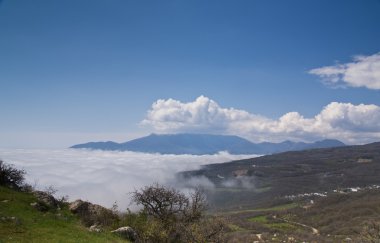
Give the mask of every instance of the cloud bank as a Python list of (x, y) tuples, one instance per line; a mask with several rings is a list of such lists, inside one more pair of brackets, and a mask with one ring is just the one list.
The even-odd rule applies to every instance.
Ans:
[[(197, 169), (204, 164), (226, 162), (239, 159), (254, 157), (256, 155), (231, 155), (227, 153), (221, 153), (213, 155), (205, 155), (201, 156), (189, 155), (168, 155), (137, 153), (133, 152), (98, 151), (67, 149), (52, 150), (22, 149), (0, 149), (0, 158), (7, 163), (13, 164), (18, 168), (23, 168), (27, 172), (26, 179), (31, 184), (37, 183), (38, 188), (43, 189), (52, 184), (57, 189), (59, 195), (68, 195), (71, 201), (79, 198), (103, 205), (109, 207), (116, 201), (121, 209), (126, 209), (129, 205), (129, 195), (128, 193), (154, 182), (158, 182), (164, 184), (171, 184), (175, 183), (175, 173), (180, 171)], [(213, 184), (205, 178), (193, 179), (187, 183), (194, 185), (201, 184), (211, 188)]]
[(361, 87), (365, 87), (369, 89), (380, 90), (380, 53), (376, 53), (376, 54), (368, 56), (356, 56), (352, 62), (344, 64), (339, 64), (331, 66), (327, 66), (310, 70), (309, 73), (319, 76), (326, 84), (334, 86), (342, 86)]
[(297, 141), (306, 141), (308, 142), (327, 138), (343, 140), (343, 142), (355, 144), (366, 143), (380, 140), (380, 107), (372, 104), (368, 105), (364, 104), (355, 105), (350, 103), (343, 103), (333, 102), (324, 107), (316, 116), (310, 118), (306, 118), (297, 112), (290, 112), (285, 114), (277, 119), (272, 119), (256, 114), (252, 114), (246, 111), (232, 108), (224, 108), (219, 106), (216, 102), (209, 98), (204, 96), (200, 96), (196, 100), (186, 103), (177, 100), (169, 99), (165, 100), (161, 99), (153, 103), (142, 124), (150, 126), (156, 131), (164, 133), (187, 132), (229, 134), (242, 136), (256, 142), (265, 141), (270, 141), (277, 142), (289, 139)]

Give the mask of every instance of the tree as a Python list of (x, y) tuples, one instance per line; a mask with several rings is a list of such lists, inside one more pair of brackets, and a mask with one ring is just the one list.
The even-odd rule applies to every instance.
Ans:
[(140, 236), (140, 241), (153, 242), (219, 242), (221, 241), (225, 226), (223, 220), (215, 217), (206, 217), (205, 213), (207, 206), (206, 197), (204, 191), (199, 188), (195, 188), (193, 192), (188, 196), (181, 192), (173, 188), (163, 186), (156, 183), (142, 189), (132, 192), (132, 201), (138, 205), (142, 205), (143, 209), (139, 214), (148, 216), (145, 226), (137, 230)]
[(7, 164), (0, 160), (0, 185), (16, 189), (21, 189), (24, 184), (24, 175), (27, 173), (23, 170), (16, 169), (13, 165), (11, 165)]
[(189, 199), (183, 194), (173, 188), (166, 188), (163, 186), (156, 183), (156, 184), (146, 187), (140, 191), (133, 192), (132, 197), (133, 202), (144, 207), (144, 211), (149, 215), (157, 219), (165, 224), (175, 221), (185, 216), (185, 212), (188, 210), (189, 204)]

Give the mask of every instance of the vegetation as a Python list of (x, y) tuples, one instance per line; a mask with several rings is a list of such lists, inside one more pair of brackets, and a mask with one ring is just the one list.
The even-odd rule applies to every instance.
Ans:
[(376, 243), (380, 242), (380, 222), (378, 221), (372, 220), (368, 222), (367, 222), (360, 233), (361, 237), (361, 238), (363, 241), (364, 242), (372, 243)]
[(85, 227), (81, 223), (79, 219), (69, 211), (67, 206), (61, 208), (60, 210), (56, 209), (52, 209), (42, 212), (31, 206), (37, 200), (33, 193), (17, 191), (0, 185), (0, 242), (55, 242), (103, 242), (126, 242), (118, 237), (106, 232), (95, 233), (90, 231)]
[(21, 189), (24, 184), (24, 176), (26, 172), (23, 170), (16, 169), (14, 166), (7, 164), (0, 160), (0, 186), (3, 186), (16, 189)]
[(254, 217), (248, 218), (248, 221), (255, 222), (263, 223), (267, 223), (268, 221), (267, 217), (263, 215), (259, 215)]
[[(31, 190), (31, 187), (24, 182), (25, 171), (17, 169), (13, 166), (0, 161), (0, 242), (96, 242), (126, 242), (116, 236), (106, 232), (92, 233), (81, 222), (79, 218), (71, 213), (68, 208), (68, 204), (65, 197), (55, 201), (52, 195), (57, 191), (53, 187), (48, 187), (45, 192), (36, 192)], [(42, 195), (45, 200), (41, 200), (37, 197)], [(49, 200), (53, 200), (55, 205), (50, 204)]]
[(353, 193), (336, 193), (326, 197), (314, 198), (312, 205), (309, 200), (300, 200), (296, 203), (300, 206), (293, 207), (282, 206), (240, 211), (231, 214), (227, 212), (222, 215), (228, 219), (230, 231), (227, 235), (228, 242), (246, 242), (258, 240), (257, 233), (266, 242), (300, 242), (304, 241), (309, 242), (345, 242), (350, 240), (352, 242), (380, 242), (380, 189), (371, 189)]
[(226, 226), (223, 220), (219, 218), (205, 215), (206, 205), (206, 200), (205, 195), (201, 189), (196, 188), (194, 192), (187, 196), (181, 192), (173, 188), (168, 188), (158, 184), (154, 184), (132, 193), (133, 201), (138, 205), (143, 205), (142, 210), (137, 214), (130, 214), (126, 215), (126, 220), (138, 233), (140, 241), (145, 242), (222, 242), (224, 230)]
[[(369, 235), (376, 231), (376, 225), (379, 226), (380, 210), (380, 189), (373, 189), (355, 193), (338, 193), (325, 197), (314, 200), (315, 203), (306, 208), (296, 208), (288, 211), (287, 218), (307, 225), (311, 225), (319, 230), (320, 234), (325, 236), (330, 235), (330, 237), (343, 238), (349, 237), (358, 240), (359, 238), (364, 242), (363, 237), (365, 230)], [(377, 231), (376, 241), (380, 242), (380, 231)]]

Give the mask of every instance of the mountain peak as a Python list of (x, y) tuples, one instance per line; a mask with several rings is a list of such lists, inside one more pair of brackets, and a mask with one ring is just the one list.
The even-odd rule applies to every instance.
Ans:
[(270, 154), (282, 152), (316, 148), (322, 148), (344, 146), (344, 144), (337, 140), (329, 139), (311, 143), (293, 142), (288, 140), (280, 143), (272, 143), (268, 142), (258, 143), (253, 143), (241, 137), (233, 135), (197, 134), (191, 133), (167, 134), (157, 134), (153, 133), (149, 135), (123, 143), (116, 143), (111, 141), (105, 142), (93, 142), (75, 145), (70, 148), (81, 148), (107, 150), (130, 151), (150, 153), (173, 154), (191, 154), (195, 155), (214, 154), (222, 151), (226, 151), (232, 154)]

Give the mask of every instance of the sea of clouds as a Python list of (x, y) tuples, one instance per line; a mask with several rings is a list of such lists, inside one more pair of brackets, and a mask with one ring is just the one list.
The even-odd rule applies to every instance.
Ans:
[[(121, 210), (134, 207), (130, 203), (130, 192), (155, 182), (172, 186), (176, 186), (175, 173), (182, 171), (198, 169), (201, 165), (213, 163), (218, 163), (247, 158), (255, 157), (255, 155), (234, 155), (224, 152), (212, 155), (169, 155), (138, 153), (134, 152), (99, 151), (68, 149), (0, 149), (0, 159), (7, 163), (15, 165), (18, 169), (23, 169), (27, 172), (26, 177), (27, 182), (42, 190), (52, 185), (57, 191), (57, 196), (69, 195), (70, 202), (77, 199), (87, 200), (110, 208), (115, 201)], [(204, 184), (211, 183), (205, 178), (199, 178), (194, 181), (189, 181), (190, 185), (200, 183)]]

